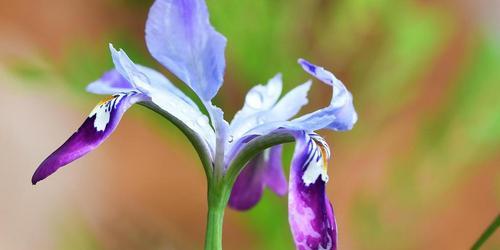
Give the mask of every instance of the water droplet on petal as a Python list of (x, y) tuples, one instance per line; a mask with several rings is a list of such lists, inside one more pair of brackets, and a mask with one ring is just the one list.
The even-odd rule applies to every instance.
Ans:
[(246, 95), (246, 104), (250, 107), (254, 109), (259, 109), (262, 107), (263, 103), (263, 96), (257, 91), (252, 91)]
[(231, 143), (234, 141), (234, 137), (231, 135), (230, 137), (229, 135), (228, 142)]

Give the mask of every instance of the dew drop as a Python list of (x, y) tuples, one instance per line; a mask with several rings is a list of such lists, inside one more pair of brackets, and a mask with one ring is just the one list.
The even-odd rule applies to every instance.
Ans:
[(257, 91), (252, 91), (247, 95), (246, 100), (246, 104), (250, 107), (254, 109), (259, 109), (262, 107), (263, 103), (263, 98), (261, 94)]
[(231, 135), (230, 137), (229, 135), (228, 142), (231, 143), (234, 141), (234, 137)]

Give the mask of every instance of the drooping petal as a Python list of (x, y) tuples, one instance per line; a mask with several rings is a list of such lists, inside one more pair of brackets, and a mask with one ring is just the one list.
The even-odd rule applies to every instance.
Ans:
[(156, 0), (150, 9), (145, 31), (146, 33), (146, 44), (152, 56), (188, 85), (205, 101), (211, 100), (216, 94), (222, 84), (225, 67), (225, 63), (224, 52), (226, 44), (226, 38), (216, 31), (210, 23), (209, 18), (208, 10), (204, 0)]
[(353, 100), (352, 95), (342, 83), (342, 82), (335, 77), (332, 73), (303, 59), (299, 59), (299, 63), (303, 68), (307, 72), (328, 85), (332, 86), (332, 99), (329, 106), (291, 121), (297, 126), (301, 126), (312, 131), (324, 128), (340, 131), (350, 130), (357, 121), (358, 117), (353, 105)]
[(266, 150), (258, 155), (246, 165), (238, 177), (233, 187), (229, 201), (229, 206), (238, 210), (247, 210), (256, 205), (262, 196), (265, 187), (267, 186), (277, 194), (282, 195), (286, 194), (287, 190), (287, 182), (283, 171), (281, 155), (282, 155), (282, 146), (279, 145)]
[[(276, 120), (269, 121), (262, 124), (245, 133), (245, 135), (264, 135), (272, 132), (280, 128), (286, 128), (292, 130), (298, 131), (302, 130), (307, 131), (314, 131), (325, 128), (337, 131), (341, 131), (350, 130), (357, 121), (358, 117), (353, 105), (353, 99), (351, 94), (343, 84), (330, 72), (322, 68), (312, 64), (300, 58), (299, 62), (306, 71), (316, 77), (323, 82), (331, 86), (333, 91), (332, 99), (329, 106), (294, 119), (290, 121)], [(282, 105), (282, 109), (286, 109), (287, 105)], [(279, 107), (279, 102), (275, 108)], [(303, 99), (307, 100), (304, 95)], [(290, 100), (294, 100), (291, 96)], [(276, 114), (281, 113), (276, 111)]]
[(325, 186), (328, 179), (326, 172), (326, 162), (329, 153), (327, 145), (321, 137), (314, 135), (309, 135), (304, 132), (295, 132), (296, 144), (295, 152), (290, 171), (288, 208), (289, 206), (289, 221), (295, 244), (298, 249), (336, 249), (337, 243), (337, 228), (332, 206), (325, 192)]
[(264, 179), (265, 183), (272, 191), (281, 196), (286, 194), (288, 190), (286, 177), (285, 177), (283, 168), (282, 163), (282, 145), (278, 145), (269, 149), (264, 152), (264, 159), (267, 163), (267, 167), (265, 172)]
[(146, 96), (134, 91), (133, 92), (123, 93), (112, 96), (112, 98), (100, 102), (93, 110), (78, 130), (60, 147), (42, 162), (35, 172), (32, 178), (32, 183), (35, 184), (52, 174), (60, 168), (81, 157), (88, 153), (100, 145), (105, 139), (109, 137), (116, 128), (124, 113), (130, 106), (137, 102), (145, 100)]

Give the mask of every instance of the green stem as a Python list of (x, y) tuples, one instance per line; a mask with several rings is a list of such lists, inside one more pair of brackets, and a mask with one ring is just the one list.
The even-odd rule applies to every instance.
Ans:
[(474, 250), (480, 249), (483, 244), (489, 239), (498, 228), (500, 225), (500, 215), (497, 215), (495, 219), (483, 233), (480, 237), (472, 247), (471, 249)]
[(220, 182), (209, 182), (208, 187), (208, 207), (207, 220), (205, 240), (205, 250), (222, 250), (222, 244), (223, 222), (224, 212), (228, 202), (230, 192), (226, 185)]

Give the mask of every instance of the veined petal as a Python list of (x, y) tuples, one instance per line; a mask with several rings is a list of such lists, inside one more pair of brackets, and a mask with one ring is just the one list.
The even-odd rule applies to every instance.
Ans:
[(328, 177), (326, 174), (326, 163), (329, 153), (328, 147), (322, 138), (314, 134), (310, 135), (302, 132), (295, 132), (296, 146), (291, 168), (290, 171), (288, 207), (289, 207), (289, 221), (295, 244), (298, 249), (336, 249), (337, 243), (337, 228), (332, 206), (326, 195), (325, 188)]
[(246, 210), (252, 208), (261, 199), (264, 188), (267, 186), (280, 196), (286, 194), (287, 190), (287, 182), (283, 172), (282, 161), (282, 146), (279, 145), (266, 150), (258, 155), (246, 165), (238, 177), (232, 189), (229, 201), (229, 206), (238, 210)]
[(272, 116), (272, 121), (285, 121), (291, 118), (297, 114), (303, 106), (308, 103), (307, 95), (311, 86), (311, 81), (307, 81), (291, 90), (284, 95), (276, 104), (273, 108), (271, 118)]
[(324, 128), (340, 131), (350, 130), (357, 121), (358, 117), (353, 105), (353, 99), (351, 94), (343, 84), (330, 72), (303, 59), (299, 59), (299, 63), (303, 68), (307, 72), (328, 85), (332, 86), (332, 99), (329, 106), (309, 114), (307, 114), (292, 121), (293, 125), (299, 127), (303, 127), (304, 129), (312, 131)]
[(205, 107), (206, 107), (210, 117), (211, 123), (215, 131), (216, 148), (215, 155), (215, 166), (219, 167), (221, 171), (224, 171), (225, 166), (224, 162), (226, 151), (226, 145), (230, 139), (228, 134), (229, 128), (229, 124), (224, 118), (224, 112), (218, 107), (212, 104), (210, 100), (203, 103)]
[(134, 91), (130, 92), (117, 94), (99, 103), (92, 111), (88, 117), (77, 131), (60, 147), (41, 163), (35, 172), (32, 178), (32, 183), (35, 184), (39, 181), (44, 179), (55, 172), (60, 168), (81, 157), (88, 153), (100, 145), (105, 139), (109, 137), (116, 128), (124, 113), (130, 106), (137, 102), (145, 100), (147, 97), (137, 92)]
[(215, 161), (216, 139), (216, 135), (210, 124), (209, 118), (205, 115), (195, 106), (193, 106), (183, 100), (173, 93), (168, 91), (153, 91), (150, 93), (151, 101), (159, 107), (177, 119), (190, 129), (200, 136), (205, 143), (207, 148), (209, 151), (212, 161)]
[(260, 124), (265, 122), (265, 119), (271, 119), (273, 116), (267, 115), (267, 111), (272, 109), (280, 97), (282, 89), (282, 78), (281, 74), (277, 74), (276, 76), (269, 80), (267, 84), (254, 86), (246, 95), (244, 105), (242, 109), (236, 113), (230, 125), (230, 134), (235, 138), (240, 138), (246, 132)]
[(115, 49), (112, 44), (109, 44), (109, 47), (114, 65), (116, 70), (120, 73), (120, 75), (124, 78), (137, 90), (144, 93), (147, 93), (151, 91), (151, 83), (148, 78), (143, 72), (139, 70), (136, 64), (135, 65), (122, 49), (118, 50)]
[(278, 74), (271, 79), (270, 79), (266, 85), (257, 85), (250, 89), (247, 94), (245, 98), (245, 102), (243, 108), (235, 114), (235, 116), (231, 122), (232, 125), (239, 122), (249, 116), (262, 111), (266, 111), (270, 109), (275, 105), (279, 98), (281, 94), (282, 88), (282, 74)]
[(139, 91), (149, 96), (152, 102), (165, 111), (173, 116), (201, 137), (210, 153), (213, 161), (215, 157), (216, 139), (214, 131), (210, 126), (208, 117), (202, 113), (194, 102), (181, 91), (177, 88), (165, 77), (160, 73), (152, 69), (142, 66), (133, 63), (123, 50), (118, 51), (110, 44), (110, 48), (115, 66), (117, 71)]
[(224, 52), (226, 44), (226, 38), (216, 31), (210, 23), (207, 7), (204, 0), (156, 0), (150, 9), (145, 31), (146, 31), (146, 44), (152, 56), (188, 85), (205, 101), (211, 100), (216, 94), (222, 84), (225, 67), (225, 63)]
[[(244, 107), (235, 116), (230, 126), (230, 137), (234, 139), (234, 143), (230, 143), (229, 148), (231, 152), (225, 160), (229, 160), (231, 155), (234, 155), (235, 145), (240, 144), (240, 140), (247, 135), (260, 135), (274, 130), (298, 113), (302, 106), (308, 103), (307, 94), (311, 85), (310, 81), (298, 86), (287, 93), (280, 99), (282, 84), (281, 73), (270, 80), (267, 85), (257, 85), (248, 92)], [(260, 132), (259, 128), (263, 129)]]

